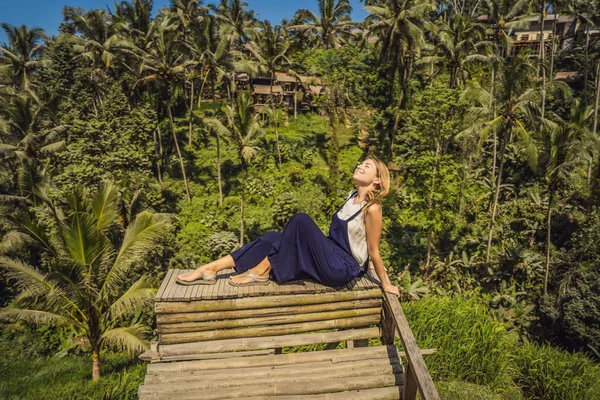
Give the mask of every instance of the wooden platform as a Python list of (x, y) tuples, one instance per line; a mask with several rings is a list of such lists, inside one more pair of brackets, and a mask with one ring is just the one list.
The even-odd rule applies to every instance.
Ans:
[(198, 285), (188, 286), (176, 284), (176, 276), (183, 272), (188, 272), (192, 270), (169, 270), (159, 289), (155, 298), (155, 302), (173, 302), (207, 300), (238, 298), (273, 295), (304, 294), (330, 293), (344, 291), (358, 291), (380, 288), (374, 273), (370, 271), (362, 277), (354, 280), (344, 287), (336, 288), (328, 287), (313, 281), (299, 281), (282, 284), (271, 281), (268, 285), (260, 286), (234, 287), (228, 283), (228, 278), (235, 273), (231, 271), (221, 271), (217, 276), (217, 283), (213, 285)]
[[(140, 399), (222, 399), (319, 400), (398, 399), (415, 400), (417, 389), (424, 400), (439, 400), (430, 376), (396, 297), (382, 291), (373, 270), (343, 287), (333, 288), (310, 281), (240, 287), (229, 286), (228, 278), (233, 272), (219, 272), (216, 284), (185, 286), (176, 283), (176, 275), (187, 270), (169, 270), (155, 297), (156, 327), (157, 339), (140, 358), (150, 362), (145, 382), (139, 389)], [(324, 350), (290, 354), (281, 354), (298, 346), (310, 346), (303, 349), (325, 348)], [(400, 334), (406, 352), (400, 353), (393, 344), (396, 331)], [(370, 338), (380, 338), (383, 346), (368, 347)], [(407, 358), (406, 371), (402, 366), (400, 356)]]
[(191, 361), (172, 363), (149, 364), (144, 383), (139, 390), (140, 399), (144, 400), (203, 399), (263, 399), (342, 400), (397, 399), (401, 398), (403, 379), (403, 369), (399, 354), (395, 346), (380, 346), (359, 348), (249, 357), (242, 357), (218, 360)]

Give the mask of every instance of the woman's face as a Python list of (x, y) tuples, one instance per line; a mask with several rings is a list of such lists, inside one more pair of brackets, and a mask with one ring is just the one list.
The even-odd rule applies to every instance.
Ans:
[(377, 171), (375, 163), (373, 160), (368, 159), (357, 165), (354, 171), (353, 178), (356, 184), (363, 186), (367, 186), (373, 183), (378, 184), (379, 180), (377, 176)]

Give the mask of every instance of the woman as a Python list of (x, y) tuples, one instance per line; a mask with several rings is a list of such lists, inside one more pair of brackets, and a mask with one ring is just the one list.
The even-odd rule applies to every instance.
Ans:
[(379, 245), (382, 227), (381, 199), (389, 193), (390, 181), (389, 171), (383, 162), (369, 157), (355, 168), (353, 179), (356, 186), (338, 212), (333, 215), (328, 238), (325, 236), (314, 222), (307, 214), (299, 213), (292, 217), (282, 233), (270, 232), (219, 260), (208, 263), (187, 274), (180, 274), (177, 278), (177, 282), (184, 285), (197, 284), (215, 284), (217, 272), (233, 267), (238, 274), (231, 277), (229, 283), (235, 286), (266, 285), (271, 278), (280, 283), (294, 280), (311, 278), (329, 286), (344, 286), (366, 270), (369, 258), (373, 262), (375, 270), (381, 282), (384, 291), (399, 295), (398, 288), (390, 284), (386, 277), (385, 271), (379, 251)]

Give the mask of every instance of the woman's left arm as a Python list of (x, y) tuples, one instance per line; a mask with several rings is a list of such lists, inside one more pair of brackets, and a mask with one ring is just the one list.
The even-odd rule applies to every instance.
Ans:
[(372, 261), (377, 275), (382, 283), (382, 289), (385, 291), (399, 296), (399, 289), (388, 281), (384, 266), (380, 254), (379, 248), (382, 229), (382, 212), (380, 204), (374, 204), (368, 208), (365, 219), (368, 254)]

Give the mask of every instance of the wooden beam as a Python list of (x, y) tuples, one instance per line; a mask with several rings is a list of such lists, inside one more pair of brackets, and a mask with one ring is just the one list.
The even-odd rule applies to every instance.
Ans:
[[(144, 385), (152, 384), (156, 385), (167, 384), (171, 386), (163, 386), (160, 390), (174, 390), (183, 383), (188, 389), (206, 389), (220, 387), (231, 387), (244, 385), (251, 381), (256, 384), (263, 380), (265, 384), (271, 382), (280, 381), (296, 382), (303, 378), (308, 381), (319, 379), (325, 379), (354, 376), (396, 374), (402, 373), (402, 366), (399, 359), (392, 360), (384, 363), (379, 359), (372, 359), (368, 360), (361, 360), (335, 364), (324, 362), (316, 365), (312, 363), (294, 366), (247, 368), (228, 370), (225, 375), (228, 379), (224, 379), (223, 370), (207, 371), (196, 371), (184, 373), (176, 373), (150, 374), (146, 375)], [(187, 386), (197, 382), (197, 386)]]
[(148, 366), (147, 374), (176, 373), (180, 372), (199, 371), (228, 370), (240, 368), (254, 368), (266, 366), (270, 367), (296, 365), (307, 363), (323, 362), (338, 363), (356, 360), (375, 359), (383, 360), (387, 358), (398, 358), (400, 354), (395, 346), (376, 346), (378, 347), (362, 348), (350, 350), (346, 349), (340, 349), (325, 351), (290, 353), (272, 356), (241, 357), (224, 360), (213, 360), (152, 364)]
[(244, 338), (252, 338), (265, 336), (282, 335), (291, 335), (304, 332), (311, 332), (329, 329), (338, 329), (359, 328), (371, 325), (376, 325), (379, 321), (379, 314), (372, 314), (350, 318), (332, 319), (323, 321), (305, 322), (286, 324), (244, 328), (212, 330), (208, 331), (176, 333), (164, 333), (159, 336), (159, 342), (166, 345), (204, 341), (210, 341), (223, 339)]
[[(409, 371), (414, 375), (422, 400), (439, 400), (440, 398), (429, 372), (427, 368), (410, 327), (399, 302), (395, 295), (386, 292), (384, 295), (384, 304), (390, 311), (390, 315), (393, 320), (400, 337), (405, 352), (409, 367)], [(404, 400), (414, 400), (414, 397), (403, 397)], [(406, 377), (410, 376), (410, 372)]]
[(307, 305), (280, 307), (273, 307), (258, 309), (252, 309), (221, 311), (192, 312), (172, 313), (160, 313), (156, 314), (156, 319), (157, 325), (177, 323), (210, 321), (267, 316), (289, 316), (299, 314), (340, 310), (351, 310), (356, 309), (382, 307), (382, 298), (375, 299), (355, 300), (349, 301)]
[[(309, 384), (305, 381), (292, 383), (286, 382), (255, 385), (251, 383), (241, 386), (229, 388), (226, 392), (219, 388), (194, 391), (195, 398), (200, 398), (207, 400), (230, 398), (245, 398), (255, 396), (286, 395), (305, 395), (337, 392), (385, 387), (402, 385), (402, 374), (392, 375), (387, 374), (379, 376), (365, 376), (360, 379), (353, 377), (338, 378), (325, 380), (319, 380), (318, 377), (309, 377), (315, 379), (313, 384)], [(140, 398), (149, 399), (171, 399), (176, 398), (180, 399), (187, 395), (193, 391), (187, 389), (187, 385), (179, 385), (179, 390), (176, 392), (171, 391), (163, 393), (156, 393), (154, 387), (146, 387), (146, 385), (142, 385), (139, 390)]]
[(364, 308), (362, 309), (350, 309), (334, 311), (312, 313), (289, 315), (258, 317), (198, 322), (189, 322), (170, 324), (161, 324), (157, 326), (157, 330), (158, 334), (208, 331), (219, 329), (226, 329), (270, 325), (280, 325), (296, 323), (352, 318), (371, 315), (380, 315), (380, 308)]
[(224, 311), (244, 309), (255, 309), (275, 307), (330, 303), (357, 300), (381, 298), (382, 293), (380, 289), (372, 289), (370, 290), (343, 292), (344, 291), (323, 293), (318, 296), (310, 294), (287, 295), (275, 296), (268, 296), (253, 298), (249, 297), (233, 299), (224, 299), (217, 301), (184, 301), (156, 302), (155, 307), (156, 313), (178, 313), (193, 312), (216, 311)]
[(199, 342), (170, 345), (159, 345), (159, 351), (162, 356), (170, 356), (185, 355), (199, 353), (209, 353), (229, 351), (241, 351), (304, 345), (335, 342), (340, 341), (370, 338), (380, 336), (380, 329), (375, 327), (373, 328), (355, 329), (336, 332), (319, 333), (277, 336), (270, 336), (249, 338), (235, 339), (214, 340), (206, 342)]

